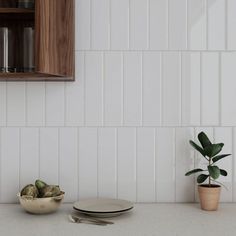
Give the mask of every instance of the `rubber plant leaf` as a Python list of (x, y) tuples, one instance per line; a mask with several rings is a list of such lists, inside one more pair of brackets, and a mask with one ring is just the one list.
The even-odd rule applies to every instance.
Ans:
[(198, 138), (203, 148), (204, 148), (212, 144), (208, 137), (207, 136), (204, 132), (202, 132), (198, 134)]

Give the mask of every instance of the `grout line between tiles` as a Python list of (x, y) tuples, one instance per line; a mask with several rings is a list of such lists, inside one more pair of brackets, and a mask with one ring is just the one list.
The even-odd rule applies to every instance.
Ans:
[(60, 182), (60, 165), (61, 159), (60, 146), (61, 134), (61, 130), (59, 127), (57, 130), (58, 133), (57, 138), (57, 147), (58, 145), (57, 149), (58, 155), (57, 154), (58, 158), (58, 177), (57, 175), (58, 179), (58, 183), (59, 187), (61, 185)]
[(210, 50), (209, 49), (209, 16), (208, 12), (209, 14), (208, 7), (208, 0), (205, 0), (205, 5), (206, 11), (205, 9), (206, 19), (206, 51)]
[(156, 161), (156, 134), (157, 136), (156, 131), (156, 130), (157, 129), (153, 128), (153, 136), (154, 140), (153, 141), (154, 146), (153, 150), (154, 148), (153, 153), (154, 151), (153, 162), (154, 162), (153, 165), (154, 177), (153, 175), (154, 181), (154, 202), (157, 202), (157, 183), (156, 178), (157, 180)]
[(86, 59), (87, 58), (85, 52), (84, 55), (84, 67), (83, 65), (84, 69), (84, 87), (83, 85), (84, 89), (83, 87), (84, 91), (84, 110), (83, 108), (84, 112), (84, 119), (83, 123), (85, 127), (87, 122), (86, 121), (87, 118), (86, 113), (87, 112), (86, 105), (87, 100), (86, 97), (87, 93), (86, 92), (86, 88), (87, 88), (86, 84), (87, 78), (86, 80), (87, 76), (86, 67), (87, 66)]
[(119, 196), (119, 173), (118, 160), (119, 156), (118, 141), (118, 134), (119, 130), (118, 129), (120, 128), (116, 128), (116, 197), (118, 200)]
[(160, 75), (160, 87), (159, 91), (160, 107), (160, 112), (159, 117), (160, 121), (159, 124), (161, 127), (162, 123), (162, 84), (163, 80), (162, 82), (163, 77), (162, 79), (163, 71), (163, 63), (162, 58), (162, 54), (161, 52), (159, 56), (160, 62), (160, 72), (159, 77)]
[(128, 0), (128, 49), (130, 52), (131, 44), (131, 38), (130, 33), (131, 35), (130, 31), (131, 33), (131, 0)]
[(234, 202), (235, 194), (235, 186), (234, 182), (235, 176), (235, 130), (233, 127), (231, 132), (232, 138), (232, 157), (231, 155), (232, 161), (232, 202)]
[(93, 39), (93, 26), (92, 28), (93, 22), (93, 0), (89, 0), (90, 2), (90, 10), (89, 8), (90, 14), (90, 23), (89, 27), (90, 26), (89, 30), (90, 32), (89, 31), (90, 35), (90, 50), (87, 51), (89, 51), (93, 49), (93, 41), (92, 43)]
[(99, 165), (100, 161), (99, 158), (100, 157), (99, 153), (100, 155), (99, 150), (100, 141), (99, 136), (100, 132), (99, 128), (96, 129), (97, 133), (97, 196), (98, 198), (100, 194), (99, 191)]
[(67, 116), (66, 118), (67, 110), (67, 85), (64, 81), (64, 86), (63, 84), (64, 88), (64, 126), (67, 126)]
[(135, 128), (135, 183), (136, 187), (135, 196), (136, 200), (134, 201), (138, 202), (138, 172), (137, 174), (138, 170), (138, 158), (137, 156), (138, 152), (137, 148), (138, 150), (138, 135), (137, 128)]
[(2, 188), (2, 168), (3, 170), (2, 163), (2, 128), (0, 128), (0, 202), (2, 202), (2, 191), (3, 193)]
[(24, 88), (25, 92), (25, 95), (24, 93), (25, 99), (24, 97), (25, 101), (24, 103), (25, 105), (25, 126), (29, 126), (28, 121), (28, 87), (29, 83), (27, 82), (25, 82), (25, 90)]
[(105, 86), (104, 88), (105, 84), (105, 72), (106, 68), (105, 61), (105, 54), (103, 51), (102, 56), (102, 82), (101, 80), (102, 85), (101, 86), (102, 90), (101, 92), (102, 96), (101, 100), (103, 101), (101, 101), (102, 105), (101, 103), (102, 109), (102, 126), (105, 126)]
[(182, 102), (183, 98), (182, 89), (182, 79), (183, 81), (182, 75), (183, 77), (182, 69), (183, 61), (183, 57), (182, 53), (179, 53), (179, 94), (180, 92), (179, 99), (179, 123), (180, 121), (179, 125), (182, 125), (183, 121), (182, 123)]
[(225, 0), (225, 49), (227, 52), (228, 46), (228, 0)]
[(170, 11), (169, 8), (170, 2), (169, 1), (171, 0), (166, 0), (167, 2), (167, 50), (168, 48), (167, 52), (170, 48), (170, 21), (169, 17), (170, 13), (169, 15)]
[[(200, 50), (198, 49), (162, 49), (143, 49), (139, 48), (141, 49), (110, 49), (112, 50), (106, 49), (94, 49), (90, 50), (86, 49), (76, 50), (75, 52), (81, 53), (84, 52), (104, 52), (124, 52), (128, 53), (137, 52), (194, 52), (214, 52), (218, 53), (221, 52), (227, 52), (232, 53), (236, 52), (236, 50), (234, 49), (227, 50), (219, 49), (209, 49), (211, 50), (205, 49)], [(66, 82), (64, 83), (68, 83), (70, 82)]]
[(143, 87), (144, 81), (143, 83), (144, 77), (144, 56), (142, 52), (141, 54), (141, 89), (140, 94), (141, 110), (141, 124), (139, 125), (143, 126), (144, 122), (143, 118), (144, 116), (144, 110), (143, 112), (144, 104), (143, 106), (144, 102), (144, 85)]
[(203, 86), (202, 82), (203, 78), (203, 69), (202, 71), (203, 63), (203, 56), (201, 52), (200, 55), (200, 126), (202, 126), (203, 122), (203, 100), (202, 95), (203, 97), (203, 90), (202, 92)]
[(147, 50), (150, 50), (150, 0), (147, 0)]
[(189, 21), (188, 14), (189, 10), (188, 7), (189, 3), (188, 5), (188, 0), (185, 0), (185, 4), (186, 16), (186, 25), (185, 23), (186, 31), (186, 49), (189, 50), (189, 32), (188, 27)]
[(37, 139), (38, 145), (38, 160), (37, 158), (38, 166), (38, 176), (37, 174), (39, 180), (40, 178), (40, 128), (37, 128), (38, 136), (38, 141)]
[(219, 119), (218, 123), (219, 121), (219, 126), (221, 126), (222, 122), (222, 94), (221, 90), (222, 86), (222, 56), (220, 52), (219, 54), (218, 69), (218, 75), (219, 73), (218, 80), (219, 84), (218, 89), (219, 96), (218, 100), (219, 108)]
[(114, 139), (115, 143), (115, 193), (114, 195), (116, 199), (118, 198), (117, 195), (117, 128), (115, 128), (114, 131), (114, 137), (115, 141)]
[(18, 168), (19, 174), (18, 186), (18, 190), (20, 193), (21, 183), (21, 160), (22, 162), (21, 158), (22, 160), (21, 145), (21, 133), (22, 129), (21, 131), (22, 128), (19, 128), (18, 131), (18, 137), (19, 151), (19, 164)]
[(177, 188), (176, 173), (176, 130), (177, 129), (173, 128), (173, 143), (174, 149), (173, 147), (174, 153), (174, 202), (176, 203), (177, 198), (177, 194), (176, 192)]
[(122, 69), (121, 67), (122, 72), (121, 79), (121, 119), (120, 126), (123, 126), (124, 124), (124, 53), (122, 53), (121, 56), (121, 65)]
[(109, 24), (108, 22), (109, 26), (108, 32), (109, 30), (108, 34), (109, 35), (108, 38), (109, 36), (108, 42), (108, 47), (110, 51), (112, 47), (111, 44), (112, 46), (111, 39), (111, 26), (112, 28), (111, 23), (111, 16), (112, 12), (111, 9), (112, 9), (111, 5), (111, 1), (108, 2), (109, 8), (109, 18), (108, 16), (109, 20)]
[(79, 133), (80, 131), (78, 127), (77, 129), (77, 200), (79, 200), (80, 190), (80, 180), (79, 171), (80, 167), (79, 169), (80, 161), (79, 162), (80, 158), (78, 157), (80, 157), (79, 153), (80, 147), (79, 143), (80, 145), (80, 140)]
[(13, 128), (45, 128), (43, 129), (50, 128), (204, 128), (213, 127), (211, 128), (218, 127), (227, 128), (236, 127), (236, 125), (198, 125), (194, 126), (188, 125), (181, 125), (183, 126), (177, 125), (176, 126), (170, 125), (172, 126), (165, 125), (161, 126), (159, 125), (155, 126), (151, 125), (137, 126), (138, 125), (130, 126), (118, 126), (120, 125), (114, 126), (115, 125), (109, 126), (92, 126), (86, 125), (88, 126), (28, 126), (0, 126), (0, 128), (4, 128), (8, 129)]

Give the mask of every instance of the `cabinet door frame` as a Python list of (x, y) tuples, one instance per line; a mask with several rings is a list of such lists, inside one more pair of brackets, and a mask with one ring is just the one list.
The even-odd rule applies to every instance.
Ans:
[(74, 0), (35, 0), (35, 61), (36, 73), (52, 76), (65, 77), (64, 81), (69, 80), (74, 80), (75, 68), (75, 4)]

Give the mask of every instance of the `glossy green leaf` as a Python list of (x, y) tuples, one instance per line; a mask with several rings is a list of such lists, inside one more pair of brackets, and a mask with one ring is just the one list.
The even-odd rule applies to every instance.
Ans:
[(221, 159), (231, 155), (232, 154), (221, 154), (223, 155), (214, 156), (216, 157), (212, 158), (213, 163), (217, 162), (217, 161), (221, 160)]
[(224, 144), (220, 143), (218, 144), (212, 144), (208, 146), (205, 148), (204, 147), (204, 151), (205, 155), (211, 158), (218, 154), (222, 149), (222, 148)]
[(204, 182), (209, 176), (209, 175), (202, 174), (197, 177), (197, 182), (200, 184)]
[(220, 175), (225, 176), (229, 175), (228, 174), (227, 171), (226, 171), (222, 169), (220, 169)]
[(203, 170), (199, 168), (197, 169), (195, 169), (190, 171), (185, 174), (185, 176), (187, 176), (191, 175), (195, 173), (202, 172)]
[(204, 156), (206, 156), (204, 150), (205, 149), (203, 149), (198, 145), (191, 140), (189, 142), (194, 148), (195, 149), (199, 152)]
[(207, 136), (204, 132), (202, 132), (198, 134), (198, 138), (203, 148), (204, 148), (212, 144)]
[(208, 166), (208, 170), (210, 175), (213, 179), (217, 179), (220, 175), (220, 170), (218, 166)]

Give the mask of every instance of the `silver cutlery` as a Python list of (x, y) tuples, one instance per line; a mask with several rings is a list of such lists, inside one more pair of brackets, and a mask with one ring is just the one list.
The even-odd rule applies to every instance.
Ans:
[(85, 223), (98, 225), (105, 226), (109, 224), (114, 224), (113, 222), (109, 221), (103, 220), (92, 218), (84, 218), (73, 215), (69, 215), (69, 220), (74, 223)]

